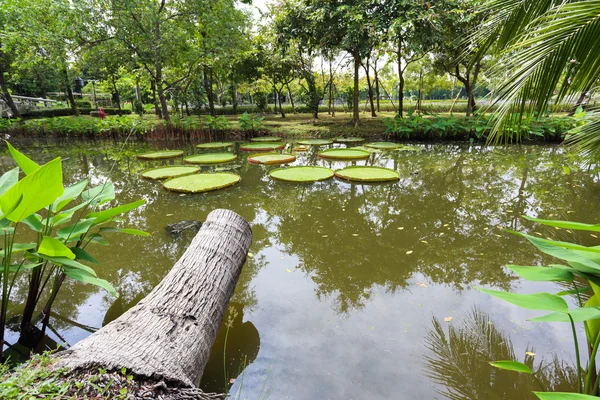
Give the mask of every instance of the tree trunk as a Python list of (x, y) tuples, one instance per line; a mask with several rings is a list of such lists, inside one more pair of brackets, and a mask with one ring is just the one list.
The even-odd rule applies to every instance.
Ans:
[(335, 112), (334, 108), (335, 106), (333, 103), (333, 83), (332, 66), (332, 62), (333, 61), (329, 60), (329, 75), (330, 73), (329, 80), (329, 114), (333, 116), (335, 116)]
[(422, 89), (423, 83), (423, 72), (421, 68), (419, 75), (419, 89), (417, 106), (417, 110), (420, 112), (422, 111), (422, 101), (423, 87)]
[(367, 59), (366, 66), (364, 64), (363, 67), (366, 73), (367, 82), (368, 86), (368, 98), (370, 105), (371, 110), (371, 114), (372, 118), (377, 116), (375, 110), (373, 98), (373, 88), (371, 83), (369, 71), (370, 69), (369, 63), (369, 59)]
[(113, 95), (114, 100), (117, 104), (119, 115), (122, 115), (121, 102), (120, 98), (120, 94), (117, 88), (115, 78), (114, 80), (114, 76), (111, 76), (112, 84), (113, 84), (114, 96)]
[(154, 80), (151, 80), (151, 87), (153, 96), (153, 100), (155, 108), (155, 114), (160, 118), (162, 115), (161, 107), (160, 107), (156, 93), (156, 84)]
[(360, 60), (358, 54), (354, 54), (354, 75), (353, 98), (353, 117), (352, 121), (355, 127), (358, 126), (359, 120), (359, 74)]
[(212, 97), (212, 90), (211, 85), (209, 79), (209, 73), (208, 71), (209, 67), (205, 66), (203, 68), (203, 79), (204, 87), (207, 98), (208, 103), (209, 105), (209, 109), (211, 116), (215, 116), (214, 103), (214, 101)]
[[(155, 78), (156, 88), (160, 102), (162, 111), (162, 117), (166, 122), (170, 121), (170, 117), (166, 100), (164, 92), (162, 76), (162, 63), (161, 42), (160, 19), (155, 23), (155, 43), (154, 41), (155, 49)], [(164, 8), (165, 0), (163, 0), (159, 9), (159, 15)]]
[(14, 102), (6, 85), (4, 77), (4, 71), (2, 66), (0, 62), (0, 88), (2, 92), (2, 96), (5, 101), (10, 109), (13, 117), (18, 118), (23, 118), (18, 108)]
[(294, 103), (293, 98), (289, 85), (289, 83), (286, 84), (286, 85), (289, 97), (291, 103), (292, 109), (293, 114), (297, 113), (296, 112)]
[(252, 240), (251, 228), (244, 219), (232, 211), (219, 209), (211, 212), (200, 230), (186, 251), (164, 279), (142, 301), (118, 318), (69, 349), (57, 355), (56, 368), (66, 367), (72, 370), (97, 372), (98, 368), (105, 368), (110, 371), (125, 368), (134, 376), (147, 377), (157, 381), (164, 380), (179, 386), (194, 387), (198, 385), (228, 304), (234, 290)]
[(403, 116), (403, 106), (404, 94), (403, 94), (405, 82), (403, 74), (403, 69), (401, 64), (402, 56), (402, 41), (403, 40), (399, 39), (398, 44), (397, 54), (398, 62), (398, 75), (399, 79), (398, 94), (398, 114), (401, 119)]
[(64, 80), (65, 90), (66, 88), (67, 97), (71, 107), (73, 115), (78, 116), (79, 116), (79, 113), (77, 109), (70, 82), (67, 66), (64, 62), (62, 66), (62, 71)]
[(281, 93), (283, 90), (283, 85), (281, 89), (279, 92), (276, 88), (277, 98), (279, 103), (279, 107), (280, 113), (282, 118), (286, 118), (285, 114), (282, 107), (281, 94)]
[(381, 112), (380, 109), (380, 94), (379, 83), (377, 67), (377, 60), (375, 60), (374, 65), (374, 78), (375, 88), (376, 104), (377, 104), (376, 108), (377, 112)]

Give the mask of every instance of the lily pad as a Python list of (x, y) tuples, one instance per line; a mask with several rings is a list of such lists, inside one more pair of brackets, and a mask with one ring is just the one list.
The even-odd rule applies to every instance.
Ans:
[(289, 154), (267, 153), (261, 153), (259, 154), (254, 154), (248, 157), (248, 162), (258, 164), (282, 164), (294, 162), (296, 160), (296, 156)]
[(342, 137), (338, 137), (340, 138), (335, 138), (335, 142), (342, 143), (352, 144), (357, 143), (361, 143), (365, 141), (365, 139), (364, 138), (356, 137), (346, 137), (348, 138)]
[(293, 151), (298, 152), (303, 152), (308, 151), (309, 148), (306, 146), (296, 146), (293, 150)]
[(399, 173), (391, 169), (381, 167), (365, 166), (351, 166), (335, 171), (335, 176), (339, 178), (351, 181), (368, 182), (379, 182), (396, 181), (400, 179)]
[(376, 149), (374, 148), (370, 148), (363, 146), (354, 146), (356, 147), (351, 147), (348, 149), (356, 150), (360, 150), (367, 151), (371, 153), (381, 153), (381, 150)]
[(253, 142), (278, 142), (282, 140), (283, 139), (279, 137), (269, 136), (262, 136), (264, 137), (259, 137), (251, 138), (250, 140)]
[(413, 146), (403, 145), (400, 147), (395, 149), (395, 151), (401, 152), (402, 151), (419, 151), (423, 150), (422, 148)]
[(270, 175), (273, 179), (290, 182), (312, 182), (326, 180), (331, 178), (334, 176), (334, 172), (329, 168), (314, 166), (294, 166), (292, 167), (276, 169), (270, 172)]
[(140, 154), (136, 156), (138, 159), (145, 160), (152, 160), (169, 159), (179, 157), (183, 155), (185, 151), (179, 150), (167, 150), (163, 151), (154, 152), (150, 153)]
[(328, 139), (306, 139), (308, 140), (304, 140), (298, 141), (298, 143), (303, 145), (320, 146), (329, 145), (333, 143), (333, 141)]
[(359, 160), (369, 158), (370, 154), (367, 150), (351, 149), (347, 149), (337, 148), (335, 149), (330, 149), (323, 151), (319, 153), (319, 157), (325, 159), (350, 160)]
[(283, 144), (279, 143), (246, 143), (248, 144), (244, 144), (240, 145), (240, 150), (243, 151), (271, 151), (283, 149), (285, 147)]
[(200, 167), (186, 166), (175, 166), (171, 167), (167, 167), (155, 168), (142, 171), (140, 175), (144, 178), (149, 179), (154, 179), (159, 180), (163, 179), (174, 178), (188, 175), (196, 173), (200, 171)]
[(190, 164), (197, 164), (208, 165), (224, 163), (229, 162), (236, 160), (237, 156), (231, 153), (206, 153), (208, 154), (203, 154), (191, 156), (184, 158), (184, 162)]
[(209, 143), (204, 143), (196, 145), (197, 148), (202, 149), (216, 149), (232, 147), (234, 143), (230, 142), (211, 142)]
[(240, 176), (232, 173), (202, 173), (171, 179), (164, 182), (163, 187), (168, 190), (176, 192), (187, 193), (200, 193), (220, 189), (234, 185), (241, 180)]
[(366, 144), (363, 146), (367, 147), (384, 150), (392, 150), (397, 149), (403, 147), (403, 145), (398, 143), (390, 142), (375, 142), (373, 143)]

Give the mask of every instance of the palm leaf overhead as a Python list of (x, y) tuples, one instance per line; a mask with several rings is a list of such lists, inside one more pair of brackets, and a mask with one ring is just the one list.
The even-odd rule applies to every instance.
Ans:
[[(518, 130), (513, 129), (525, 118), (530, 118), (534, 115), (541, 115), (550, 110), (553, 103), (575, 102), (581, 95), (594, 89), (600, 75), (600, 0), (556, 2), (547, 0), (490, 0), (485, 6), (496, 10), (480, 32), (474, 35), (489, 48), (493, 45), (501, 58), (492, 72), (502, 82), (494, 90), (498, 112), (495, 116), (495, 124), (492, 134), (492, 140), (501, 141), (520, 140)], [(591, 110), (587, 113), (584, 124), (573, 131), (568, 139), (569, 143), (577, 146), (578, 150), (590, 158), (600, 156), (600, 115), (598, 111)]]

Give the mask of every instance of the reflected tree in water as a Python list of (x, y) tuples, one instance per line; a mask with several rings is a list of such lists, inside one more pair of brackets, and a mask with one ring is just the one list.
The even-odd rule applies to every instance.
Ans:
[[(432, 327), (428, 332), (424, 340), (426, 346), (431, 352), (426, 357), (426, 371), (429, 377), (445, 388), (437, 390), (442, 395), (450, 400), (507, 399), (538, 399), (531, 391), (540, 391), (539, 385), (532, 376), (498, 369), (490, 365), (489, 361), (514, 360), (520, 358), (515, 355), (512, 343), (508, 335), (494, 325), (486, 313), (476, 308), (462, 318), (456, 318), (445, 328), (437, 318), (432, 318)], [(542, 360), (536, 363), (533, 356), (525, 355), (524, 363), (529, 366), (547, 391), (571, 391), (577, 388), (577, 374), (573, 366), (569, 365), (555, 357), (550, 361)], [(533, 352), (533, 348), (527, 351)]]

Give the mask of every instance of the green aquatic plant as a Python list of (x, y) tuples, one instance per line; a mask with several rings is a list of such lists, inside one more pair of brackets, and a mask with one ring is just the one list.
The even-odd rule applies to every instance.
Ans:
[(176, 158), (182, 156), (185, 152), (181, 150), (166, 150), (162, 151), (140, 154), (135, 157), (141, 160), (158, 160)]
[[(547, 266), (527, 266), (507, 265), (507, 268), (525, 280), (540, 282), (558, 282), (573, 288), (555, 293), (544, 292), (529, 294), (521, 294), (478, 288), (478, 290), (525, 309), (547, 311), (548, 314), (529, 319), (533, 322), (569, 323), (571, 327), (576, 359), (578, 393), (535, 393), (540, 399), (581, 400), (598, 396), (600, 382), (596, 360), (597, 353), (600, 346), (600, 246), (587, 247), (574, 243), (545, 239), (518, 232), (512, 232), (525, 238), (544, 254), (561, 260), (561, 264), (551, 264)], [(548, 220), (524, 217), (531, 221), (558, 229), (577, 231), (600, 232), (600, 226), (576, 222)], [(490, 365), (503, 369), (528, 374), (534, 374), (529, 367), (520, 362), (512, 360), (494, 360)], [(588, 353), (587, 360), (583, 360), (582, 349), (575, 326), (580, 323), (584, 324)], [(578, 307), (570, 308), (563, 296), (575, 295)], [(591, 297), (586, 301), (582, 298), (584, 293), (590, 293)]]
[(174, 166), (170, 167), (166, 167), (154, 168), (143, 171), (140, 174), (143, 178), (159, 180), (179, 177), (196, 173), (200, 171), (200, 167), (186, 166)]
[(163, 183), (164, 188), (171, 191), (183, 193), (199, 193), (206, 192), (228, 187), (236, 184), (241, 180), (241, 176), (231, 173), (220, 172), (218, 173), (206, 173), (190, 175), (178, 178), (170, 179)]
[[(117, 216), (130, 212), (144, 204), (144, 200), (113, 207), (105, 207), (116, 198), (112, 182), (108, 181), (102, 185), (89, 188), (87, 179), (66, 188), (63, 186), (61, 158), (57, 158), (41, 166), (7, 143), (11, 155), (18, 166), (0, 177), (0, 235), (4, 241), (2, 255), (2, 288), (0, 318), (0, 346), (4, 347), (4, 334), (7, 317), (7, 311), (12, 291), (20, 275), (29, 274), (29, 287), (21, 321), (21, 333), (26, 336), (31, 330), (34, 313), (43, 295), (48, 298), (42, 312), (43, 321), (42, 334), (48, 322), (52, 305), (66, 277), (98, 286), (116, 296), (116, 291), (108, 282), (98, 277), (94, 269), (87, 264), (99, 264), (85, 249), (91, 243), (106, 245), (105, 234), (116, 232), (145, 236), (149, 234), (136, 229), (120, 228), (112, 224)], [(35, 237), (35, 241), (21, 243), (16, 233), (26, 229), (22, 235), (29, 238)], [(25, 175), (20, 180), (20, 171)]]
[(305, 145), (318, 146), (322, 146), (329, 145), (333, 143), (333, 141), (328, 139), (307, 139), (305, 140), (301, 140), (297, 142), (300, 144)]
[(198, 155), (190, 156), (184, 158), (184, 163), (191, 164), (208, 165), (225, 163), (233, 161), (237, 159), (237, 155), (232, 153), (207, 153)]
[(311, 166), (291, 166), (293, 167), (279, 168), (272, 171), (270, 173), (271, 178), (278, 180), (289, 182), (312, 182), (326, 180), (331, 178), (334, 176), (334, 172), (330, 169), (325, 167)]
[(256, 132), (260, 129), (263, 123), (264, 118), (253, 114), (249, 114), (245, 111), (239, 118), (239, 122), (240, 126), (243, 131)]
[(245, 144), (241, 144), (239, 148), (242, 151), (265, 151), (265, 152), (284, 149), (282, 148), (286, 147), (280, 143), (249, 143)]
[(275, 164), (285, 164), (293, 162), (296, 160), (296, 156), (290, 154), (268, 153), (262, 153), (258, 154), (253, 154), (248, 157), (248, 162), (256, 164), (264, 164), (268, 165)]
[(387, 168), (371, 166), (351, 166), (335, 171), (335, 176), (338, 178), (350, 181), (365, 182), (385, 182), (396, 181), (400, 179), (399, 174), (394, 170)]
[(233, 146), (233, 142), (207, 142), (209, 143), (204, 143), (196, 145), (197, 148), (202, 149), (219, 149), (231, 147)]
[(357, 160), (366, 159), (370, 156), (370, 152), (366, 150), (356, 149), (352, 149), (337, 148), (333, 149), (330, 149), (323, 151), (318, 154), (319, 157), (325, 159), (353, 160)]

